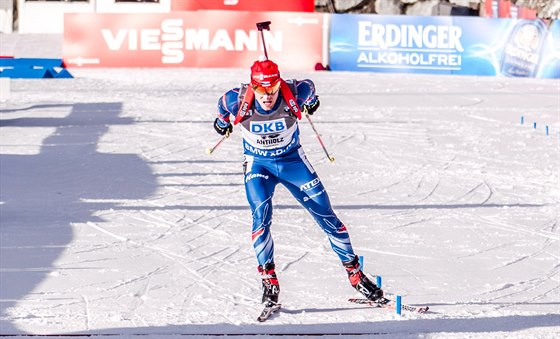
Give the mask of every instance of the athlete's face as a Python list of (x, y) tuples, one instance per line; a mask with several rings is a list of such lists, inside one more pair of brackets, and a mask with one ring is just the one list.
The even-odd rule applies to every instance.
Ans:
[(279, 96), (279, 90), (278, 90), (273, 93), (272, 94), (255, 92), (255, 98), (263, 109), (267, 110), (271, 110), (274, 106)]

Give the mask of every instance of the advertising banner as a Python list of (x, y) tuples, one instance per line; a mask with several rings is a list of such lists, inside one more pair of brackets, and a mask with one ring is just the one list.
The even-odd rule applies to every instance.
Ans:
[(559, 26), (557, 22), (547, 23), (541, 20), (494, 19), (450, 16), (446, 17), (392, 16), (334, 14), (331, 19), (330, 36), (330, 66), (332, 70), (379, 72), (393, 72), (478, 75), (494, 75), (524, 77), (560, 77), (560, 53)]
[(263, 54), (261, 36), (256, 27), (256, 22), (271, 21), (270, 31), (264, 31), (268, 56), (286, 70), (310, 71), (314, 69), (315, 64), (322, 61), (323, 14), (317, 13), (277, 12), (200, 11), (196, 12), (176, 12), (156, 14), (100, 14), (66, 13), (64, 19), (64, 32), (63, 55), (67, 67), (212, 67), (227, 68), (248, 67)]
[(226, 10), (249, 11), (289, 11), (310, 12), (314, 12), (314, 0), (293, 0), (273, 1), (251, 0), (173, 0), (171, 3), (171, 11), (185, 11), (208, 10)]
[(242, 12), (220, 11), (199, 11), (198, 16), (201, 23), (198, 27), (215, 33), (213, 39), (217, 47), (200, 45), (197, 49), (198, 58), (197, 67), (246, 67), (251, 65), (260, 55), (264, 55), (260, 33), (256, 28), (256, 22), (271, 21), (270, 31), (264, 31), (268, 57), (279, 65), (281, 70), (313, 70), (316, 64), (322, 61), (323, 53), (323, 15), (314, 13), (276, 12)]
[(176, 13), (144, 13), (130, 14), (108, 13), (104, 14), (86, 13), (64, 13), (64, 29), (63, 58), (68, 67), (158, 67), (173, 66), (196, 67), (196, 54), (194, 49), (189, 49), (188, 43), (185, 38), (185, 34), (189, 27), (196, 29), (197, 23), (197, 12), (178, 12)]

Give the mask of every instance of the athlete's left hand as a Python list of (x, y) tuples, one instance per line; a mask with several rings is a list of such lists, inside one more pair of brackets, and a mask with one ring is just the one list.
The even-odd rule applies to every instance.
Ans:
[(309, 115), (313, 115), (320, 105), (319, 97), (315, 95), (315, 99), (310, 101), (310, 102), (303, 104), (304, 108)]

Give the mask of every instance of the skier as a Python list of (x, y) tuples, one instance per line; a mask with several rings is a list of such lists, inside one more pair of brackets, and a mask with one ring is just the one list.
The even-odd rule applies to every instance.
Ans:
[(353, 251), (347, 229), (334, 213), (327, 193), (320, 179), (308, 160), (300, 144), (298, 121), (302, 115), (301, 107), (309, 115), (315, 113), (320, 103), (312, 80), (285, 80), (281, 78), (277, 64), (269, 60), (258, 60), (251, 66), (250, 83), (228, 91), (219, 99), (217, 117), (214, 122), (214, 128), (218, 134), (228, 136), (233, 130), (231, 117), (234, 125), (239, 124), (243, 138), (244, 152), (244, 160), (243, 164), (246, 195), (251, 208), (253, 220), (252, 229), (252, 240), (258, 263), (258, 270), (261, 276), (263, 292), (262, 301), (265, 305), (274, 305), (278, 303), (280, 288), (275, 270), (274, 245), (270, 230), (272, 219), (272, 198), (277, 184), (283, 184), (312, 216), (326, 234), (334, 251), (340, 259), (347, 272), (351, 285), (371, 301), (383, 300), (383, 291), (370, 280), (361, 270), (358, 257)]

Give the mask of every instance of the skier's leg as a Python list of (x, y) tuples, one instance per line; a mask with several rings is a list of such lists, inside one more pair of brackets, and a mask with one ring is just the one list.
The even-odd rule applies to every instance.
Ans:
[(275, 271), (275, 263), (269, 263), (265, 265), (258, 267), (258, 270), (261, 275), (262, 285), (262, 289), (263, 293), (261, 302), (264, 303), (269, 304), (270, 302), (274, 303), (278, 303), (280, 289), (278, 280)]
[(244, 169), (245, 174), (244, 178), (246, 194), (252, 213), (252, 239), (253, 245), (259, 266), (263, 267), (267, 264), (274, 262), (274, 244), (270, 232), (270, 228), (272, 220), (272, 199), (277, 182), (275, 177), (268, 172), (265, 166), (259, 162), (254, 162), (252, 156), (245, 156)]
[(336, 215), (332, 208), (328, 195), (319, 177), (307, 159), (301, 147), (299, 151), (290, 156), (290, 160), (283, 163), (281, 182), (312, 216), (328, 237), (330, 243), (333, 250), (339, 257), (342, 262), (351, 262), (356, 256), (353, 250), (348, 232), (345, 226)]
[(351, 284), (355, 289), (361, 293), (368, 299), (374, 301), (379, 301), (383, 300), (383, 291), (364, 274), (359, 263), (359, 260), (356, 256), (352, 261), (343, 263), (348, 275), (349, 280)]
[(370, 300), (377, 301), (381, 300), (383, 296), (383, 291), (378, 287), (362, 272), (358, 258), (353, 251), (348, 231), (344, 225), (338, 218), (334, 212), (327, 193), (321, 181), (301, 150), (299, 156), (301, 160), (288, 163), (285, 165), (284, 172), (291, 174), (283, 177), (282, 182), (294, 196), (309, 212), (327, 235), (333, 250), (339, 257), (348, 274), (348, 277), (352, 286)]
[(262, 282), (262, 302), (267, 304), (272, 303), (277, 303), (280, 291), (279, 284), (275, 271), (274, 256), (274, 243), (270, 232), (270, 228), (272, 220), (272, 199), (277, 182), (275, 177), (271, 175), (262, 161), (255, 162), (252, 156), (246, 156), (244, 164), (244, 179), (247, 199), (251, 208), (253, 221), (252, 228), (252, 242), (259, 265), (258, 270), (261, 276)]

